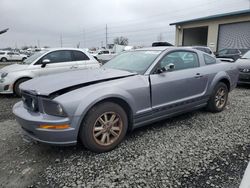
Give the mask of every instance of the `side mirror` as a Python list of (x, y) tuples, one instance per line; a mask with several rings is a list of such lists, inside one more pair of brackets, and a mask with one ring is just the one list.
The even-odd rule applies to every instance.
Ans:
[(175, 69), (175, 65), (172, 63), (171, 63), (166, 66), (165, 67), (166, 71), (173, 71)]
[(41, 68), (42, 66), (42, 68), (46, 67), (46, 64), (50, 63), (50, 60), (48, 59), (44, 59), (42, 62)]
[(172, 63), (168, 64), (167, 66), (160, 68), (157, 69), (157, 73), (160, 73), (158, 74), (168, 71), (173, 71), (175, 69), (175, 65)]

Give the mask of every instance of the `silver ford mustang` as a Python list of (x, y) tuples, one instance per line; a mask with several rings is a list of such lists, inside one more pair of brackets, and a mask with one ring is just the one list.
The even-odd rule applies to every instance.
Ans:
[(211, 56), (195, 49), (186, 48), (164, 47), (155, 47), (153, 48), (147, 48), (126, 52), (116, 57), (107, 63), (100, 69), (76, 71), (41, 77), (33, 79), (24, 83), (20, 86), (22, 95), (22, 101), (17, 103), (13, 108), (14, 113), (25, 134), (34, 139), (41, 142), (58, 145), (69, 145), (76, 144), (78, 140), (86, 147), (90, 150), (96, 152), (105, 152), (113, 149), (121, 142), (129, 130), (186, 112), (205, 107), (210, 111), (215, 112), (221, 112), (226, 106), (229, 92), (237, 86), (238, 70), (235, 64), (223, 63)]

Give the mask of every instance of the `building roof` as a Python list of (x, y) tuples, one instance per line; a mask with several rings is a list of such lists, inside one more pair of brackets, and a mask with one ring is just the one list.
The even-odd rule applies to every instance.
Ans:
[(202, 21), (214, 19), (227, 17), (232, 16), (236, 16), (248, 14), (250, 15), (250, 9), (246, 9), (248, 10), (243, 10), (234, 12), (219, 14), (209, 16), (205, 17), (204, 17), (193, 19), (182, 21), (169, 24), (171, 25), (179, 25), (192, 22)]

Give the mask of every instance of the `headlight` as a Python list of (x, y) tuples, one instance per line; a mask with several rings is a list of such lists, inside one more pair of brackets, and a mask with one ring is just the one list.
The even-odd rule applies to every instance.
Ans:
[(9, 74), (5, 72), (1, 74), (1, 78), (4, 78)]
[(61, 105), (54, 101), (47, 100), (43, 100), (43, 108), (45, 113), (49, 115), (58, 116), (66, 117), (67, 115), (64, 110), (62, 106), (63, 105)]

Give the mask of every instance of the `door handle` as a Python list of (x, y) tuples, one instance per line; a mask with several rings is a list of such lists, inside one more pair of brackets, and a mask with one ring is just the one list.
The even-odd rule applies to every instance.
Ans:
[(73, 69), (78, 68), (78, 66), (72, 66), (69, 68)]
[(200, 78), (204, 76), (199, 73), (196, 73), (195, 78)]

